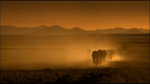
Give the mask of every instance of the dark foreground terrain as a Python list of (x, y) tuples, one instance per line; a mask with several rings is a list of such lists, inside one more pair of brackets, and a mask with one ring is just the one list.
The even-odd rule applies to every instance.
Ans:
[[(148, 83), (150, 82), (149, 71), (148, 64), (146, 63), (140, 63), (140, 62), (136, 64), (132, 62), (112, 62), (111, 64), (114, 66), (119, 65), (117, 64), (121, 65), (117, 67), (109, 67), (93, 68), (81, 69), (83, 68), (74, 69), (76, 68), (64, 69), (48, 69), (38, 70), (13, 70), (1, 71), (1, 83), (80, 83), (102, 83)], [(135, 64), (137, 66), (131, 66)]]
[[(31, 53), (31, 49), (28, 49), (30, 48), (20, 50), (20, 48), (17, 50), (16, 48), (26, 46), (34, 47), (36, 46), (31, 46), (37, 38), (31, 39), (29, 37), (29, 41), (25, 36), (23, 40), (22, 38), (23, 37), (11, 37), (17, 39), (13, 40), (9, 39), (9, 36), (0, 36), (2, 37), (1, 50), (1, 70), (0, 83), (150, 83), (150, 73), (149, 52), (149, 36), (147, 35), (127, 35), (121, 36), (121, 37), (117, 35), (118, 36), (110, 36), (110, 37), (106, 39), (111, 48), (115, 47), (113, 45), (117, 46), (117, 44), (121, 45), (123, 55), (120, 59), (119, 56), (114, 57), (112, 61), (107, 61), (102, 65), (98, 67), (96, 67), (92, 66), (92, 61), (91, 57), (85, 59), (86, 55), (79, 59), (83, 59), (81, 60), (77, 60), (76, 56), (80, 56), (85, 54), (81, 52), (80, 55), (79, 55), (78, 51), (73, 50), (73, 54), (70, 53), (68, 56), (72, 56), (74, 57), (71, 57), (67, 60), (64, 59), (66, 54), (62, 53), (60, 56), (62, 57), (56, 62), (52, 61), (53, 60), (57, 58), (48, 58), (49, 60), (44, 59), (44, 57), (45, 56), (48, 56), (45, 51), (40, 50), (36, 48), (37, 49), (32, 49), (32, 56)], [(83, 44), (82, 43), (87, 45), (82, 46), (82, 51), (85, 48), (85, 52), (89, 48), (85, 47), (89, 44), (95, 44), (89, 46), (93, 46), (97, 47), (94, 45), (102, 42), (97, 38), (100, 36), (94, 37), (90, 36), (90, 38), (94, 40), (93, 41), (89, 40), (83, 41), (82, 38), (83, 37), (73, 38), (78, 40), (76, 41), (72, 41), (76, 47), (75, 47), (71, 47), (72, 48), (78, 49), (80, 48), (76, 46), (80, 46)], [(42, 42), (37, 42), (37, 45), (44, 45), (43, 39), (38, 40)], [(59, 54), (56, 54), (61, 51), (63, 50), (56, 50), (58, 51), (57, 53), (56, 53), (49, 52), (48, 54), (54, 55), (53, 54), (57, 55)], [(58, 41), (59, 48), (60, 47), (64, 47), (59, 42), (64, 42), (64, 40)], [(105, 49), (109, 48), (109, 46), (105, 47), (105, 46), (101, 47), (99, 47)], [(53, 46), (53, 49), (49, 49), (54, 51), (54, 47), (58, 47), (58, 46)], [(15, 41), (19, 43), (18, 44), (13, 44), (13, 42), (15, 43)], [(71, 49), (69, 45), (66, 49)], [(72, 63), (68, 60), (74, 61), (74, 63)], [(41, 52), (36, 54), (37, 50), (39, 52)], [(41, 54), (43, 57), (39, 58)], [(20, 56), (27, 56), (25, 57), (19, 57)], [(31, 60), (25, 60), (27, 59), (33, 59)], [(16, 55), (19, 55), (17, 58)], [(48, 63), (48, 61), (51, 61), (51, 62)], [(58, 40), (58, 38), (54, 40)], [(22, 40), (18, 40), (18, 39), (22, 39)], [(33, 56), (37, 56), (36, 58)], [(42, 62), (45, 61), (45, 63)], [(14, 48), (9, 48), (12, 47)], [(26, 57), (29, 56), (31, 57)], [(70, 59), (73, 58), (75, 59)], [(33, 63), (30, 62), (32, 61)], [(57, 62), (60, 61), (62, 62)]]

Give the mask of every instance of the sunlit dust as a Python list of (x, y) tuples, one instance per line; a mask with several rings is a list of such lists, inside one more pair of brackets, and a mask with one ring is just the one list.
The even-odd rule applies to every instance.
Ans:
[(121, 61), (122, 60), (121, 57), (122, 56), (116, 55), (112, 58), (112, 61), (119, 61), (120, 60)]

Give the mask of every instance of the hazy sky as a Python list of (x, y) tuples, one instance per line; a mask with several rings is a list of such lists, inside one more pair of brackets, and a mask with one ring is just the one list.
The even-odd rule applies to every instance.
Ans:
[(59, 25), (65, 28), (68, 28), (79, 27), (83, 29), (90, 30), (98, 29), (113, 28), (117, 27), (132, 28), (132, 27), (149, 29), (149, 1), (1, 1), (1, 25), (12, 25), (20, 27), (28, 26), (29, 27), (33, 27), (43, 25), (51, 26), (54, 25)]

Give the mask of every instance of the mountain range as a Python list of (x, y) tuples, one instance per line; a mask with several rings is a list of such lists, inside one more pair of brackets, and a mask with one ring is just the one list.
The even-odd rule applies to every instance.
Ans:
[(57, 25), (49, 26), (50, 27), (43, 25), (42, 25), (38, 27), (18, 27), (10, 25), (4, 25), (2, 26), (1, 27), (1, 35), (80, 35), (95, 34), (149, 34), (149, 29), (137, 28), (133, 28), (127, 29), (119, 27), (115, 28), (102, 29), (90, 30), (85, 30), (78, 27), (75, 27), (71, 29), (67, 29)]

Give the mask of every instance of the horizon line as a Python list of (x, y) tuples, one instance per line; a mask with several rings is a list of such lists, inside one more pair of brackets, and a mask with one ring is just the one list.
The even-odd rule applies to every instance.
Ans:
[[(44, 26), (48, 27), (57, 26), (67, 29), (72, 29), (77, 27), (84, 30), (90, 31), (91, 30), (84, 29), (80, 27), (76, 26), (71, 28), (66, 28), (59, 25), (55, 25), (57, 24), (49, 26), (45, 25), (41, 25), (32, 27), (30, 26), (31, 27), (27, 26), (18, 26), (7, 24), (9, 25), (0, 25), (1, 26), (13, 26), (19, 28), (28, 27), (29, 28), (33, 28), (37, 27)], [(145, 29), (150, 30), (149, 28), (145, 28), (139, 27), (140, 28), (134, 27), (130, 28), (118, 27), (110, 28), (109, 26), (109, 28), (95, 29), (92, 30), (99, 30), (112, 29), (118, 28), (129, 29), (134, 29), (132, 28), (141, 29)]]

